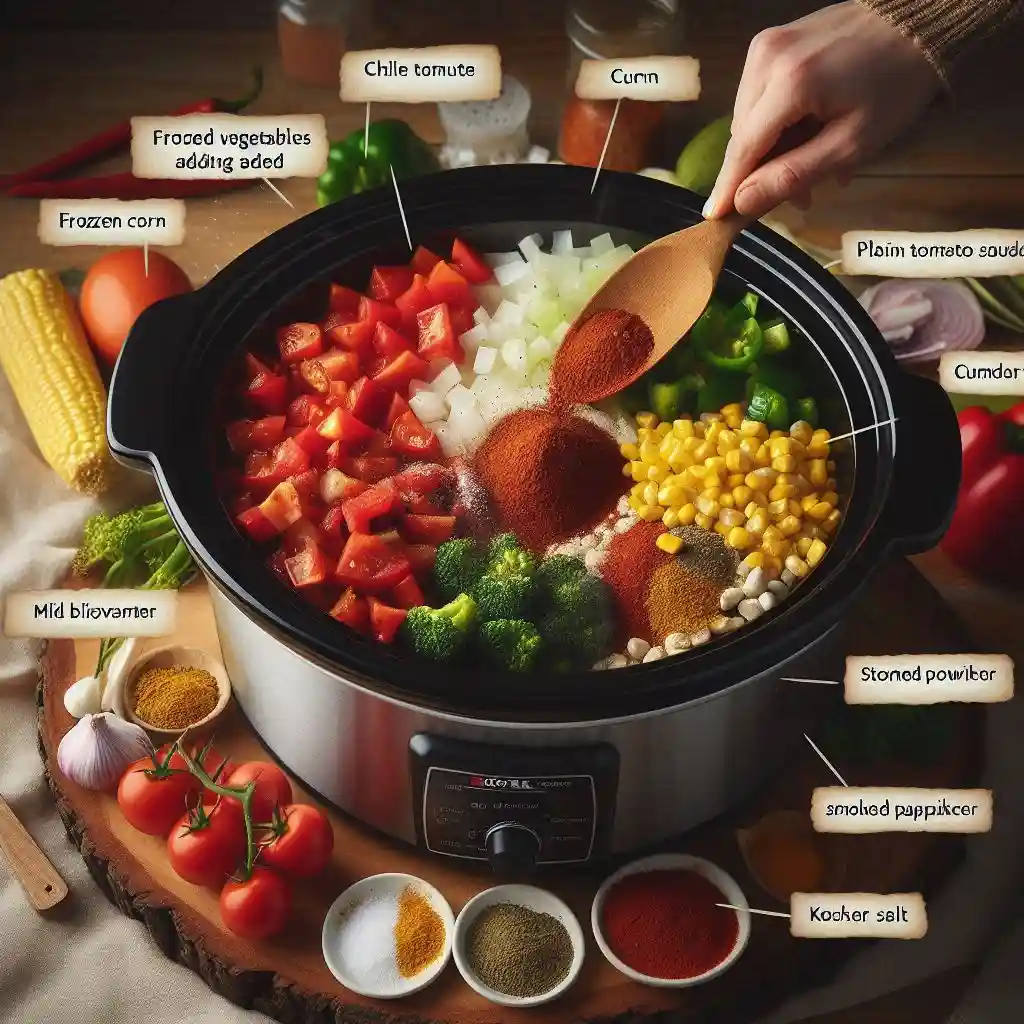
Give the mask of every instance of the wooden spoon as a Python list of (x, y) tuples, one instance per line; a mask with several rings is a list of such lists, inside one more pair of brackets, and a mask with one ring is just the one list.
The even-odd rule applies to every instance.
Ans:
[[(589, 388), (586, 395), (573, 395), (577, 401), (595, 402), (623, 390), (661, 360), (691, 328), (709, 303), (729, 249), (738, 235), (750, 222), (749, 218), (734, 214), (721, 219), (707, 220), (654, 241), (641, 249), (612, 275), (590, 300), (574, 322), (573, 329), (599, 310), (621, 309), (642, 319), (653, 333), (653, 347), (647, 359), (600, 394)], [(581, 343), (571, 328), (560, 349), (558, 361), (573, 361), (572, 348)]]
[(4, 799), (0, 796), (0, 847), (12, 869), (24, 888), (32, 906), (39, 911), (48, 910), (63, 900), (69, 893), (67, 885), (55, 868), (21, 823)]

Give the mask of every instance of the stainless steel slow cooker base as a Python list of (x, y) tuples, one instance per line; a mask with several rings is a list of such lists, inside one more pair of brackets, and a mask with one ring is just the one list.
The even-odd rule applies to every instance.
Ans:
[[(800, 741), (811, 710), (812, 689), (777, 679), (824, 648), (835, 631), (831, 630), (793, 661), (705, 699), (671, 709), (619, 720), (571, 723), (485, 722), (402, 703), (364, 688), (307, 660), (256, 624), (212, 584), (210, 590), (224, 659), (239, 705), (270, 752), (302, 782), (342, 810), (384, 833), (447, 855), (483, 860), (485, 834), (498, 825), (521, 825), (537, 837), (541, 861), (576, 861), (635, 850), (684, 832), (726, 811), (767, 779)], [(611, 792), (594, 782), (595, 818), (609, 823), (604, 835), (580, 814), (569, 813), (542, 823), (519, 788), (534, 785), (529, 779), (570, 777), (579, 749), (612, 748), (618, 775)], [(461, 764), (434, 764), (435, 770), (460, 769), (462, 782), (518, 788), (515, 801), (507, 788), (487, 805), (473, 800), (470, 806), (480, 808), (470, 821), (457, 817), (464, 808), (451, 806), (442, 793), (455, 788), (447, 782), (427, 801), (410, 750), (416, 736), (453, 741)], [(563, 855), (550, 851), (554, 833), (575, 829), (594, 842), (574, 843), (567, 834)], [(597, 774), (584, 767), (578, 774), (590, 777)], [(544, 759), (539, 770), (533, 757)]]

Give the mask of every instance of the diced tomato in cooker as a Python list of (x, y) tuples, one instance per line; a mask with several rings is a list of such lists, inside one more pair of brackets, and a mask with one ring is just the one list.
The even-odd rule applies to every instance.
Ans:
[(258, 507), (260, 511), (279, 533), (302, 517), (302, 511), (300, 497), (292, 481), (285, 480), (277, 484), (268, 496)]
[(276, 367), (272, 366), (267, 362), (261, 360), (250, 352), (246, 352), (244, 358), (245, 381), (250, 384), (259, 374), (271, 374), (275, 373)]
[(385, 421), (385, 425), (388, 430), (392, 427), (395, 421), (405, 412), (409, 411), (410, 407), (405, 399), (401, 394), (396, 392), (392, 397), (390, 406)]
[(398, 461), (395, 457), (387, 456), (375, 456), (365, 455), (354, 458), (351, 463), (352, 475), (367, 483), (375, 483), (394, 474), (397, 468)]
[(326, 557), (318, 544), (314, 542), (306, 546), (298, 552), (285, 559), (285, 568), (292, 583), (297, 589), (321, 584), (327, 580), (330, 572), (330, 566)]
[(314, 458), (325, 454), (331, 442), (321, 434), (315, 426), (308, 426), (300, 429), (293, 437), (297, 445), (310, 456)]
[(453, 332), (456, 338), (461, 338), (461, 335), (472, 329), (475, 325), (472, 310), (467, 307), (451, 307), (449, 311)]
[(400, 608), (408, 609), (425, 604), (425, 600), (422, 590), (412, 574), (410, 574), (397, 585), (391, 593), (390, 599), (394, 605)]
[(341, 584), (354, 587), (361, 592), (375, 594), (387, 593), (410, 572), (411, 566), (404, 554), (382, 537), (369, 534), (356, 534), (349, 536), (335, 571), (336, 578)]
[(333, 342), (332, 332), (337, 329), (345, 325), (356, 321), (357, 317), (354, 311), (330, 311), (320, 325), (322, 333), (324, 337), (325, 344)]
[(345, 381), (332, 381), (330, 390), (326, 398), (327, 408), (331, 409), (345, 406), (350, 386)]
[(323, 337), (319, 326), (313, 323), (297, 322), (279, 328), (276, 332), (276, 338), (283, 362), (287, 364), (293, 364), (318, 356), (323, 349)]
[(405, 329), (415, 333), (417, 329), (417, 315), (425, 309), (433, 305), (435, 301), (427, 287), (427, 278), (421, 274), (417, 274), (414, 278), (410, 288), (395, 300), (395, 304), (400, 312)]
[(449, 359), (459, 364), (464, 360), (464, 354), (454, 333), (447, 304), (440, 303), (424, 310), (417, 315), (418, 335), (418, 343), (417, 350), (420, 357), (428, 361), (439, 359)]
[(375, 328), (378, 322), (383, 322), (395, 328), (400, 327), (402, 320), (401, 315), (397, 307), (391, 303), (383, 302), (364, 296), (360, 300), (358, 312), (359, 319)]
[(332, 340), (337, 347), (363, 355), (371, 351), (374, 329), (375, 325), (365, 321), (355, 321), (335, 328), (332, 332)]
[(232, 516), (236, 518), (248, 509), (256, 505), (256, 501), (251, 492), (247, 490), (236, 493), (232, 496), (228, 503)]
[(297, 366), (297, 370), (290, 371), (290, 373), (297, 372), (299, 378), (293, 382), (296, 386), (305, 388), (319, 395), (326, 396), (330, 390), (331, 380), (319, 358), (306, 360)]
[(429, 494), (443, 486), (448, 485), (454, 482), (454, 472), (445, 465), (425, 463), (408, 466), (395, 476), (394, 482), (404, 497), (413, 494)]
[(246, 459), (243, 483), (247, 486), (273, 485), (310, 468), (308, 454), (296, 443), (295, 439), (287, 437), (278, 444), (272, 453), (251, 453)]
[(396, 487), (388, 480), (383, 480), (375, 486), (371, 486), (360, 494), (343, 502), (343, 511), (346, 524), (351, 533), (371, 533), (373, 520), (390, 513), (401, 500)]
[(389, 456), (393, 454), (391, 448), (389, 440), (387, 435), (378, 431), (374, 435), (367, 443), (364, 448), (359, 454), (366, 456)]
[(286, 417), (281, 415), (264, 417), (258, 420), (241, 420), (228, 424), (226, 430), (228, 443), (232, 450), (239, 454), (246, 454), (253, 451), (268, 451), (281, 441), (284, 435)]
[(404, 548), (404, 553), (412, 568), (414, 574), (419, 575), (429, 573), (433, 570), (436, 559), (436, 550), (433, 545), (425, 544), (407, 544)]
[(373, 348), (376, 354), (389, 361), (404, 352), (412, 352), (415, 345), (392, 327), (380, 321), (375, 328), (373, 342)]
[(428, 363), (410, 350), (400, 354), (378, 370), (372, 378), (375, 383), (397, 393), (406, 391), (411, 381), (415, 379), (423, 379), (429, 371)]
[(369, 425), (375, 427), (380, 425), (387, 413), (391, 398), (389, 391), (381, 387), (365, 376), (354, 383), (349, 390), (347, 398), (348, 409), (356, 418)]
[(317, 360), (331, 381), (342, 381), (349, 384), (358, 379), (360, 375), (360, 359), (357, 353), (343, 349), (331, 349), (320, 356)]
[(329, 442), (338, 441), (343, 448), (353, 450), (369, 441), (376, 433), (374, 428), (361, 421), (346, 408), (334, 408), (317, 429), (320, 435)]
[(289, 477), (297, 492), (303, 507), (320, 500), (319, 474), (311, 469)]
[(402, 536), (407, 540), (413, 543), (427, 543), (436, 546), (450, 539), (454, 535), (456, 524), (456, 516), (407, 514), (402, 520), (399, 528)]
[(451, 260), (465, 279), (471, 284), (482, 284), (490, 281), (493, 277), (493, 271), (481, 254), (459, 238), (453, 243)]
[(395, 452), (426, 461), (439, 459), (443, 456), (440, 444), (435, 434), (421, 423), (411, 410), (397, 419), (391, 428), (390, 439), (391, 447)]
[(375, 266), (371, 274), (369, 285), (369, 292), (373, 299), (393, 304), (395, 299), (406, 290), (412, 283), (414, 271), (412, 267), (406, 266)]
[(318, 397), (307, 395), (299, 395), (289, 404), (286, 419), (288, 426), (315, 426), (325, 418), (326, 414), (323, 400)]
[(331, 282), (328, 302), (330, 311), (356, 312), (362, 297), (360, 293), (346, 286)]
[(441, 258), (431, 250), (419, 244), (416, 249), (411, 260), (410, 265), (413, 271), (417, 274), (427, 276), (436, 264), (440, 262)]
[(258, 543), (266, 542), (276, 536), (279, 532), (276, 526), (257, 505), (242, 510), (234, 519), (245, 533)]
[(418, 515), (429, 516), (443, 516), (448, 514), (446, 509), (431, 497), (427, 495), (414, 494), (406, 497), (406, 508), (407, 512)]
[(427, 280), (427, 288), (437, 303), (445, 303), (461, 306), (468, 305), (472, 300), (469, 284), (464, 276), (448, 263), (441, 261), (434, 266)]
[(368, 600), (360, 595), (350, 586), (341, 596), (329, 613), (331, 617), (360, 633), (368, 633), (370, 625), (370, 614)]
[(320, 523), (320, 532), (326, 539), (341, 540), (348, 536), (341, 502), (330, 506)]
[(374, 638), (379, 642), (389, 644), (393, 641), (406, 617), (408, 611), (389, 606), (373, 597), (369, 597), (370, 615)]
[(249, 382), (246, 394), (252, 404), (265, 413), (272, 414), (279, 414), (285, 412), (288, 400), (288, 380), (283, 376), (267, 372), (259, 372)]
[(318, 529), (307, 517), (303, 516), (290, 525), (283, 533), (281, 539), (281, 549), (289, 556), (296, 554), (311, 545), (319, 542), (320, 536)]
[(320, 494), (323, 500), (331, 506), (363, 493), (369, 485), (364, 482), (346, 474), (341, 469), (331, 467), (326, 469), (320, 479)]

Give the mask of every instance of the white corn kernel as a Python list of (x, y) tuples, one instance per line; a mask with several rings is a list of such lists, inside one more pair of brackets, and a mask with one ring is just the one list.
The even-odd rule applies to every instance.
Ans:
[(710, 642), (712, 635), (710, 629), (705, 628), (693, 634), (690, 638), (690, 642), (692, 646), (697, 647)]
[(720, 599), (720, 606), (723, 612), (728, 612), (735, 608), (744, 597), (744, 590), (738, 587), (731, 587), (722, 592)]
[(765, 591), (758, 599), (758, 602), (764, 611), (768, 611), (775, 607), (778, 603), (778, 601), (774, 594), (769, 591)]
[(753, 621), (761, 615), (764, 610), (757, 599), (748, 598), (741, 602), (737, 609), (742, 617), (748, 622)]
[(791, 589), (795, 583), (798, 582), (797, 577), (787, 569), (784, 568), (780, 576), (780, 581)]
[(624, 655), (620, 653), (610, 655), (606, 660), (608, 669), (615, 669), (628, 667), (629, 659)]
[(730, 631), (729, 620), (726, 616), (720, 616), (713, 621), (709, 627), (713, 635), (723, 635)]
[(757, 598), (764, 592), (767, 582), (765, 576), (764, 568), (757, 567), (748, 574), (744, 582), (742, 589), (743, 594), (748, 598)]
[(780, 580), (773, 580), (768, 583), (767, 588), (768, 592), (774, 594), (778, 600), (783, 600), (789, 595), (789, 589), (787, 585)]
[(662, 659), (666, 656), (665, 650), (660, 646), (650, 647), (652, 648), (642, 657), (642, 663), (647, 663)]
[(690, 638), (684, 634), (679, 632), (668, 634), (664, 641), (664, 648), (669, 655), (680, 653), (686, 650), (690, 647)]
[(651, 648), (650, 644), (641, 638), (633, 638), (628, 641), (626, 650), (631, 659), (640, 660), (646, 655)]

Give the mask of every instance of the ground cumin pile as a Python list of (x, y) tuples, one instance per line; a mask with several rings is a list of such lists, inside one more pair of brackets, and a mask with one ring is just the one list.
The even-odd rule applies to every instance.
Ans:
[(491, 496), (492, 502), (503, 527), (513, 532), (525, 546), (541, 554), (551, 544), (587, 533), (611, 512), (623, 491), (622, 460), (615, 440), (588, 420), (542, 408), (515, 411), (495, 425), (474, 457), (474, 470)]

